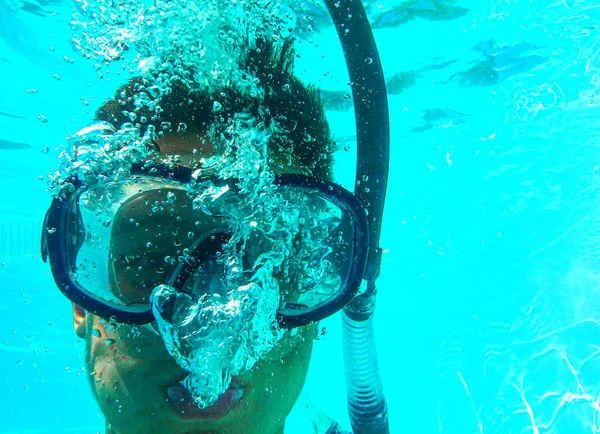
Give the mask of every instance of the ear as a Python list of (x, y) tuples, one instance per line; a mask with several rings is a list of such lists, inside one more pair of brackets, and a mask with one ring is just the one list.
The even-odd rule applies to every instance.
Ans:
[(87, 334), (87, 330), (85, 318), (85, 310), (79, 306), (73, 303), (73, 313), (74, 329), (76, 334), (79, 338), (84, 339)]

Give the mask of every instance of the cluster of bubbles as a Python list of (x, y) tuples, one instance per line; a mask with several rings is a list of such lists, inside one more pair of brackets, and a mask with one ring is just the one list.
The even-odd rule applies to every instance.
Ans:
[(48, 174), (50, 190), (55, 197), (62, 197), (74, 189), (73, 180), (77, 179), (85, 185), (92, 187), (128, 177), (132, 166), (140, 162), (148, 156), (156, 139), (156, 135), (151, 125), (143, 135), (139, 125), (129, 123), (122, 125), (118, 131), (109, 123), (101, 121), (92, 124), (67, 137), (68, 148), (59, 155), (59, 164), (56, 170)]
[(230, 1), (226, 0), (133, 0), (126, 2), (116, 2), (112, 0), (79, 1), (71, 25), (74, 32), (73, 42), (83, 55), (95, 61), (109, 63), (131, 57), (131, 52), (135, 53), (134, 58), (147, 79), (151, 80), (160, 92), (167, 92), (171, 83), (176, 80), (191, 86), (209, 87), (214, 86), (219, 87), (225, 81), (238, 82), (242, 72), (238, 66), (247, 49), (259, 38), (276, 41), (288, 38), (295, 25), (296, 15), (287, 3), (258, 0)]
[[(135, 111), (146, 109), (158, 118), (163, 111), (161, 98), (170, 92), (174, 83), (181, 83), (191, 91), (198, 90), (209, 93), (216, 93), (225, 86), (233, 86), (241, 97), (260, 98), (264, 90), (259, 80), (248, 80), (248, 72), (239, 67), (250, 50), (256, 50), (256, 41), (260, 39), (271, 41), (276, 44), (283, 43), (293, 33), (299, 19), (291, 3), (262, 0), (229, 1), (225, 0), (133, 0), (126, 2), (116, 2), (112, 0), (77, 0), (71, 23), (74, 46), (100, 70), (101, 65), (118, 62), (132, 74), (142, 77), (144, 86), (136, 86), (133, 96)], [(56, 196), (71, 188), (65, 181), (74, 176), (84, 176), (83, 182), (95, 182), (90, 178), (95, 175), (100, 183), (126, 174), (131, 165), (146, 158), (161, 131), (156, 132), (153, 126), (144, 129), (135, 112), (130, 112), (131, 123), (122, 124), (117, 130), (108, 125), (95, 125), (93, 131), (88, 130), (70, 137), (68, 149), (60, 155), (60, 168), (49, 175), (51, 190)], [(220, 108), (220, 103), (215, 100), (215, 112)], [(87, 146), (97, 139), (97, 146)], [(80, 152), (84, 147), (85, 157)], [(88, 142), (80, 146), (82, 140)]]
[[(223, 247), (219, 260), (224, 269), (225, 297), (209, 293), (195, 299), (164, 284), (154, 289), (153, 304), (175, 299), (175, 308), (173, 316), (162, 318), (158, 308), (154, 310), (159, 328), (169, 351), (179, 364), (190, 373), (183, 383), (201, 408), (209, 406), (228, 388), (232, 377), (250, 369), (286, 335), (277, 325), (276, 313), (280, 305), (279, 285), (273, 274), (291, 252), (294, 216), (283, 212), (286, 199), (275, 193), (274, 176), (268, 169), (267, 145), (276, 122), (267, 127), (258, 119), (239, 113), (225, 120), (212, 132), (223, 147), (216, 170), (222, 178), (238, 180), (239, 197), (245, 198), (231, 203), (218, 200), (224, 193), (217, 188), (190, 184), (190, 191), (199, 191), (193, 206), (209, 214), (214, 206), (227, 215), (232, 239)], [(247, 80), (248, 72), (238, 67), (258, 37), (278, 43), (289, 37), (294, 28), (296, 15), (288, 5), (267, 0), (232, 1), (228, 0), (134, 0), (123, 2), (108, 0), (80, 1), (72, 19), (73, 41), (82, 54), (93, 62), (104, 63), (121, 62), (134, 63), (145, 84), (133, 97), (136, 109), (146, 109), (160, 118), (162, 97), (169, 92), (175, 82), (182, 83), (190, 89), (210, 92), (228, 85), (243, 95), (259, 99), (264, 90), (258, 80)], [(132, 165), (147, 160), (159, 135), (152, 126), (143, 126), (132, 112), (131, 121), (116, 128), (106, 122), (99, 122), (71, 136), (68, 141), (68, 149), (60, 155), (60, 166), (50, 177), (52, 194), (59, 196), (73, 190), (72, 179), (76, 178), (87, 186), (97, 186), (129, 176)], [(244, 246), (253, 235), (267, 240), (270, 248), (257, 258), (251, 272), (243, 267)], [(219, 103), (215, 102), (214, 112), (220, 110)]]
[[(211, 169), (217, 171), (222, 179), (236, 179), (236, 193), (232, 195), (229, 187), (216, 185), (209, 181), (202, 181), (202, 168), (196, 171), (194, 180), (189, 187), (192, 192), (198, 192), (192, 204), (195, 209), (209, 215), (222, 216), (227, 219), (229, 241), (223, 245), (218, 260), (224, 272), (220, 283), (226, 287), (220, 292), (202, 294), (198, 299), (163, 284), (153, 292), (153, 306), (159, 329), (171, 354), (179, 364), (190, 373), (182, 382), (201, 408), (212, 405), (231, 383), (231, 378), (250, 369), (284, 337), (285, 332), (277, 326), (276, 314), (280, 304), (280, 291), (274, 270), (280, 266), (288, 252), (294, 227), (294, 220), (287, 221), (287, 235), (283, 237), (274, 235), (267, 217), (280, 214), (282, 207), (281, 198), (275, 194), (273, 183), (274, 175), (268, 170), (267, 157), (268, 131), (256, 125), (252, 117), (238, 112), (224, 134), (228, 135), (223, 155)], [(249, 268), (244, 264), (250, 238), (256, 238), (257, 234), (268, 239), (274, 249), (261, 249), (262, 253)], [(174, 304), (173, 313), (167, 317), (161, 316), (160, 305), (166, 302)]]

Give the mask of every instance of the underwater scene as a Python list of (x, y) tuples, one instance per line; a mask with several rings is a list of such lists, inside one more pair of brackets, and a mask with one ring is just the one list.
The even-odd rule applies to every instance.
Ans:
[(600, 241), (600, 134), (600, 3), (587, 0), (0, 0), (0, 189), (0, 279), (6, 295), (0, 306), (0, 404), (3, 416), (0, 433), (374, 434), (378, 433), (503, 434), (590, 434), (600, 432)]

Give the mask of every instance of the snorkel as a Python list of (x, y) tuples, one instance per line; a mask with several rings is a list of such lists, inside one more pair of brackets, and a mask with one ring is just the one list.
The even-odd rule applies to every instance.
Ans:
[(379, 245), (389, 166), (389, 120), (386, 89), (382, 68), (375, 41), (361, 0), (324, 0), (334, 23), (344, 52), (351, 84), (354, 104), (357, 136), (357, 164), (355, 194), (367, 212), (369, 241), (369, 251), (363, 285), (367, 285), (363, 293), (357, 296), (343, 309), (342, 318), (343, 352), (349, 415), (354, 434), (389, 433), (388, 415), (378, 363), (373, 326), (376, 295), (376, 280), (380, 272), (382, 250)]

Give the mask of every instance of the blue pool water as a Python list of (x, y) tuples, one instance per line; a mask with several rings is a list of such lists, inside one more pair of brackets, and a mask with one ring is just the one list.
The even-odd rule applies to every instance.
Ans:
[[(378, 349), (393, 432), (461, 434), (480, 433), (594, 433), (600, 431), (600, 326), (600, 217), (598, 199), (600, 177), (599, 130), (600, 7), (594, 0), (466, 1), (421, 0), (408, 2), (376, 2), (367, 4), (388, 82), (391, 123), (391, 167), (382, 241), (385, 250), (376, 320)], [(0, 406), (3, 416), (0, 433), (103, 433), (104, 420), (91, 396), (83, 367), (83, 343), (74, 336), (69, 302), (59, 294), (37, 251), (39, 226), (50, 199), (45, 190), (47, 172), (54, 167), (65, 136), (89, 122), (94, 109), (125, 79), (115, 69), (99, 79), (93, 66), (73, 50), (69, 26), (71, 3), (57, 0), (23, 2), (0, 0), (0, 189), (4, 192), (0, 204), (0, 279), (5, 295), (0, 307)], [(319, 407), (347, 428), (338, 315), (322, 324), (329, 330), (325, 339), (317, 342), (305, 392)], [(334, 134), (347, 142), (352, 114), (342, 108), (331, 112)], [(338, 168), (342, 179), (353, 158), (341, 149)], [(326, 24), (320, 24), (322, 37), (333, 33)], [(289, 425), (287, 432), (310, 432)], [(328, 38), (333, 51), (338, 41)]]

